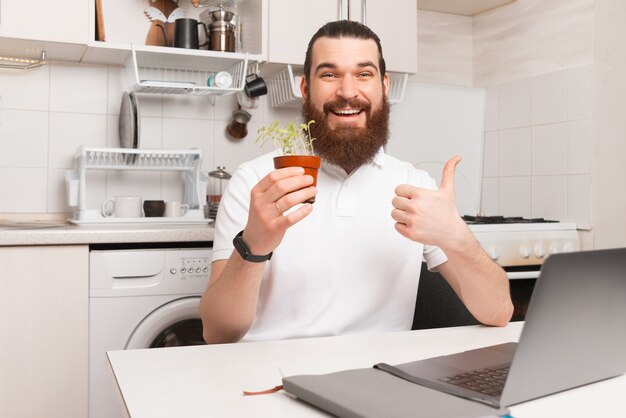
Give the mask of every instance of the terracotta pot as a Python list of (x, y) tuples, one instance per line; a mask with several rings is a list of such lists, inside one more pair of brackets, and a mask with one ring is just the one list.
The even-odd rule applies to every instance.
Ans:
[[(273, 159), (275, 168), (278, 169), (288, 167), (303, 167), (306, 174), (313, 176), (313, 186), (316, 186), (318, 170), (321, 165), (321, 160), (319, 156), (299, 155), (288, 155), (284, 156), (278, 156)], [(316, 202), (314, 197), (306, 201), (306, 203), (312, 203)]]

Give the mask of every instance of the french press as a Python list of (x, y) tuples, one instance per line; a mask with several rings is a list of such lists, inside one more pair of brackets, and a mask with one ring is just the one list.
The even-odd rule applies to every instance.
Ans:
[(231, 178), (231, 174), (226, 171), (224, 166), (218, 166), (217, 169), (208, 173), (209, 181), (207, 188), (207, 197), (206, 195), (208, 210), (208, 219), (216, 219), (218, 209), (223, 192), (226, 187), (227, 181)]

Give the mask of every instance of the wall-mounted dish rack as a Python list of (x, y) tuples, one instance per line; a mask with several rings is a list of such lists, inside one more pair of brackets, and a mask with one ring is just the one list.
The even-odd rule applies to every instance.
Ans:
[[(68, 205), (74, 208), (74, 217), (69, 222), (82, 225), (139, 224), (206, 224), (211, 221), (204, 217), (205, 196), (207, 184), (207, 177), (200, 172), (202, 160), (202, 154), (200, 150), (194, 149), (172, 149), (168, 150), (112, 148), (98, 148), (82, 146), (77, 149), (74, 159), (75, 170), (68, 170), (65, 174), (68, 196)], [(87, 170), (124, 170), (147, 171), (181, 171), (184, 175), (184, 192), (183, 203), (189, 205), (189, 210), (181, 217), (173, 218), (169, 217), (163, 218), (156, 217), (144, 218), (125, 218), (105, 217), (101, 214), (100, 209), (89, 209), (87, 203)]]
[[(287, 65), (287, 67), (267, 79), (270, 100), (273, 107), (288, 107), (301, 105), (302, 101), (302, 96), (300, 90), (302, 67), (297, 67), (297, 72), (292, 65)], [(406, 88), (408, 76), (406, 73), (398, 73), (388, 72), (390, 83), (388, 97), (390, 104), (402, 102)]]
[[(131, 80), (133, 91), (143, 93), (200, 95), (221, 96), (236, 93), (243, 90), (248, 69), (248, 54), (228, 68), (216, 70), (209, 69), (203, 61), (196, 67), (188, 67), (180, 70), (180, 55), (173, 53), (164, 53), (160, 54), (152, 52), (148, 53), (136, 50), (133, 44), (131, 50), (130, 62), (127, 66)], [(229, 87), (220, 87), (210, 84), (218, 71), (225, 71), (230, 74), (232, 81)], [(191, 54), (199, 52), (192, 50)], [(197, 57), (200, 61), (203, 57)]]

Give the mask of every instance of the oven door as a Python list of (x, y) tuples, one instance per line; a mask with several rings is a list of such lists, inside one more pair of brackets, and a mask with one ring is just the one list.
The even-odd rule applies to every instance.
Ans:
[[(441, 328), (479, 324), (444, 278), (438, 273), (429, 271), (423, 262), (421, 270), (412, 329), (422, 329)], [(514, 306), (514, 310), (511, 321), (523, 321), (525, 317), (536, 280), (539, 275), (540, 266), (504, 267), (509, 279), (511, 298)]]
[(514, 310), (511, 321), (523, 321), (525, 317), (534, 288), (537, 279), (540, 273), (540, 265), (531, 265), (527, 266), (503, 267), (509, 279), (510, 292)]

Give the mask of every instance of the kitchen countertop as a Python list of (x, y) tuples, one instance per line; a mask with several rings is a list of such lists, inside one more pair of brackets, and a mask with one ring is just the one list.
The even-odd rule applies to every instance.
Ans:
[(212, 241), (214, 236), (214, 229), (212, 224), (204, 225), (187, 225), (173, 226), (145, 225), (123, 226), (80, 226), (62, 222), (60, 226), (48, 226), (39, 228), (27, 227), (22, 228), (14, 226), (8, 229), (0, 228), (0, 246), (58, 245), (67, 245), (117, 243), (173, 242)]

